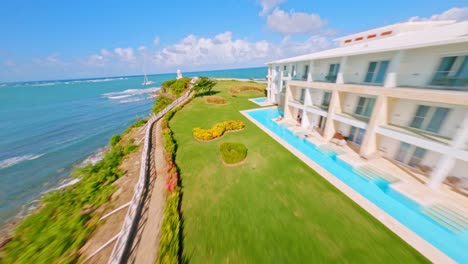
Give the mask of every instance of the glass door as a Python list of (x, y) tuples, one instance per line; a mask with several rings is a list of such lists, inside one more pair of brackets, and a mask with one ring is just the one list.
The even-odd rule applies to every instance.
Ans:
[(410, 144), (403, 142), (401, 142), (400, 145), (399, 149), (396, 154), (394, 159), (400, 162), (405, 163), (406, 158), (408, 154), (409, 150), (411, 146)]
[(383, 84), (389, 64), (389, 61), (376, 61), (374, 62), (370, 62), (368, 68), (365, 78), (364, 82), (367, 83)]
[(328, 74), (326, 77), (326, 80), (330, 82), (336, 82), (338, 71), (339, 73), (340, 64), (330, 64)]
[(410, 127), (417, 128), (421, 128), (425, 118), (428, 112), (430, 107), (428, 106), (423, 105), (419, 105), (416, 112), (410, 125)]
[(305, 65), (304, 68), (304, 73), (302, 78), (303, 80), (307, 80), (308, 79), (309, 69), (309, 65)]

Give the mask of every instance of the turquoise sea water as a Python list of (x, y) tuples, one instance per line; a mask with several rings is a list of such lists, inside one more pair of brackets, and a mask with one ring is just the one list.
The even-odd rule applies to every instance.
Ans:
[[(175, 74), (148, 75), (148, 78), (156, 83), (149, 86), (142, 86), (143, 76), (91, 79), (31, 82), (0, 84), (0, 226), (16, 215), (44, 192), (57, 187), (69, 176), (70, 171), (88, 157), (106, 146), (110, 137), (114, 134), (120, 133), (138, 118), (147, 117), (154, 101), (147, 93), (157, 90), (163, 81), (175, 78)], [(265, 79), (267, 71), (265, 67), (257, 68), (199, 72), (188, 73), (184, 76), (202, 76), (253, 79)]]
[(352, 166), (341, 160), (336, 153), (331, 153), (326, 155), (319, 151), (316, 146), (304, 138), (301, 138), (295, 135), (288, 129), (279, 125), (271, 120), (283, 114), (275, 108), (268, 108), (266, 109), (254, 110), (247, 112), (247, 114), (296, 149), (318, 164), (348, 186), (397, 220), (418, 235), (459, 263), (468, 263), (468, 231), (458, 234), (454, 233), (423, 213), (420, 205), (389, 187), (389, 182), (382, 179), (370, 181), (360, 176), (353, 170)]

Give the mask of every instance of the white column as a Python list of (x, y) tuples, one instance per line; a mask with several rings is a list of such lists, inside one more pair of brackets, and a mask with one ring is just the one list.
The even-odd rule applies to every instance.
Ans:
[(267, 83), (268, 81), (267, 88), (267, 98), (270, 102), (271, 101), (272, 91), (272, 65), (268, 65), (267, 76)]
[(341, 111), (341, 102), (339, 93), (336, 89), (332, 91), (332, 95), (329, 106), (326, 122), (324, 131), (324, 135), (323, 135), (325, 139), (330, 140), (334, 135), (336, 131), (333, 118), (336, 112), (340, 113)]
[(379, 95), (374, 106), (371, 117), (368, 123), (365, 134), (360, 149), (360, 155), (364, 157), (368, 157), (373, 154), (377, 151), (377, 135), (376, 131), (378, 127), (387, 123), (388, 107), (388, 98), (383, 95)]
[(307, 79), (308, 82), (312, 82), (314, 81), (313, 78), (314, 65), (314, 61), (311, 61), (309, 65), (309, 70), (308, 74)]
[[(455, 165), (456, 159), (453, 157), (446, 155), (444, 155), (437, 164), (434, 170), (432, 171), (428, 185), (430, 187), (435, 189), (439, 187), (447, 177)], [(451, 147), (454, 149), (464, 148), (468, 140), (468, 114), (466, 114), (463, 121), (460, 126), (457, 130), (455, 134), (451, 143)]]
[(348, 57), (344, 56), (346, 57), (342, 57), (341, 59), (339, 71), (337, 77), (336, 83), (339, 84), (344, 84), (344, 74), (346, 67)]
[(387, 75), (385, 80), (384, 87), (389, 88), (397, 87), (398, 83), (398, 75), (400, 67), (401, 61), (404, 55), (404, 52), (405, 51), (401, 50), (396, 52), (390, 63), (390, 66), (387, 72)]
[(309, 106), (312, 105), (312, 97), (311, 92), (309, 88), (306, 88), (305, 95), (304, 104), (305, 106)]

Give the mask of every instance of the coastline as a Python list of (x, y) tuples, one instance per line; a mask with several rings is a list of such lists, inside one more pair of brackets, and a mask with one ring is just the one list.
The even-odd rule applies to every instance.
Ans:
[(109, 146), (105, 146), (97, 149), (90, 155), (86, 158), (80, 162), (76, 163), (67, 177), (62, 179), (56, 183), (54, 187), (45, 190), (37, 197), (33, 200), (25, 204), (23, 204), (21, 210), (17, 214), (6, 220), (6, 223), (0, 226), (0, 249), (7, 243), (10, 241), (14, 233), (14, 229), (16, 228), (17, 224), (30, 215), (34, 213), (41, 208), (41, 199), (47, 194), (51, 192), (63, 189), (73, 185), (79, 182), (81, 180), (78, 178), (73, 178), (72, 174), (76, 169), (81, 168), (89, 164), (95, 165), (95, 164), (103, 159), (105, 153), (109, 150)]

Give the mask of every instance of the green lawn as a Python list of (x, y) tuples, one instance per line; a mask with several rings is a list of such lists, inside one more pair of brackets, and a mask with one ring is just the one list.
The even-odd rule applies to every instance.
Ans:
[[(312, 263), (334, 262), (357, 263), (403, 263), (428, 262), (422, 256), (292, 154), (239, 113), (239, 110), (259, 107), (246, 99), (263, 96), (259, 93), (251, 92), (232, 97), (227, 91), (231, 87), (242, 83), (231, 81), (218, 82), (215, 88), (227, 101), (226, 105), (208, 105), (200, 98), (196, 98), (177, 113), (171, 123), (178, 146), (176, 163), (180, 166), (183, 189), (182, 212), (184, 220), (183, 231), (183, 248), (184, 258), (193, 263)], [(192, 127), (210, 128), (216, 123), (233, 119), (243, 120), (247, 125), (243, 131), (225, 134), (222, 138), (209, 142), (199, 142), (192, 137)], [(223, 142), (241, 142), (247, 146), (248, 154), (245, 163), (236, 167), (225, 167), (220, 160), (219, 145)]]

